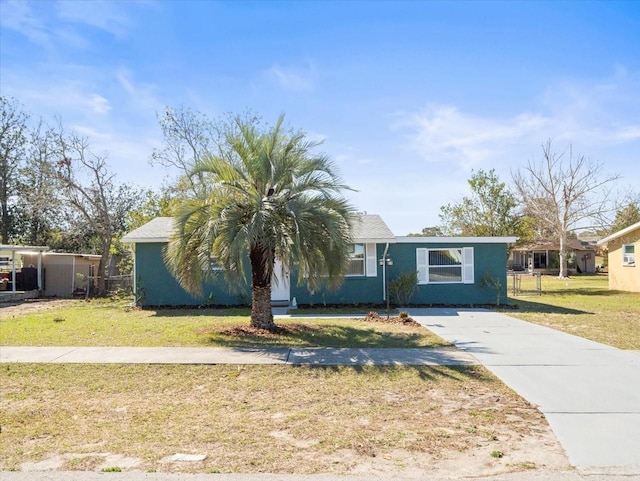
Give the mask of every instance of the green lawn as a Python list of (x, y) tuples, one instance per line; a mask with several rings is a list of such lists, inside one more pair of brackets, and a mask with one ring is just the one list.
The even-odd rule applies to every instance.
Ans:
[(258, 347), (275, 346), (309, 347), (439, 347), (449, 344), (419, 326), (371, 322), (355, 319), (278, 319), (277, 323), (282, 328), (281, 332), (273, 334), (249, 329), (249, 310), (181, 309), (143, 310), (130, 308), (122, 301), (100, 300), (88, 302), (76, 301), (62, 308), (42, 310), (0, 318), (0, 345), (45, 346), (230, 346)]
[[(608, 277), (601, 275), (584, 275), (561, 280), (552, 276), (542, 276), (542, 296), (531, 295), (515, 296), (509, 291), (509, 301), (517, 306), (516, 310), (506, 311), (509, 315), (623, 349), (640, 350), (640, 293), (613, 291), (608, 289)], [(533, 289), (533, 277), (523, 276), (522, 287)]]
[[(70, 302), (61, 308), (37, 310), (20, 314), (4, 315), (0, 308), (0, 345), (67, 346), (259, 346), (324, 347), (437, 347), (447, 344), (421, 327), (370, 322), (354, 319), (289, 319), (276, 321), (284, 329), (278, 334), (259, 333), (249, 329), (249, 310), (187, 309), (142, 310), (129, 308), (125, 301), (98, 300), (89, 302), (80, 301)], [(518, 308), (504, 310), (510, 315), (624, 349), (640, 350), (640, 294), (608, 290), (607, 276), (577, 276), (563, 281), (551, 276), (542, 276), (542, 296), (527, 295), (515, 296), (510, 292), (508, 300)], [(533, 277), (523, 276), (522, 286), (525, 290), (528, 283), (533, 283)]]

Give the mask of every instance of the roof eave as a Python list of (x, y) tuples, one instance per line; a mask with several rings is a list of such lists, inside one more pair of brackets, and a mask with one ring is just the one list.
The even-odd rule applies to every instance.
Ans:
[(640, 222), (638, 222), (621, 230), (610, 235), (598, 241), (596, 245), (602, 245), (607, 243), (612, 240), (625, 235), (635, 230), (640, 228)]
[(514, 236), (492, 237), (436, 237), (401, 236), (396, 238), (396, 243), (441, 243), (450, 244), (473, 243), (477, 244), (500, 243), (515, 243), (519, 238)]
[(374, 243), (378, 244), (389, 243), (393, 243), (397, 242), (395, 237), (392, 238), (354, 238), (352, 239), (354, 243)]
[(146, 237), (134, 238), (125, 236), (120, 241), (127, 244), (146, 243), (156, 243), (169, 242), (169, 237)]

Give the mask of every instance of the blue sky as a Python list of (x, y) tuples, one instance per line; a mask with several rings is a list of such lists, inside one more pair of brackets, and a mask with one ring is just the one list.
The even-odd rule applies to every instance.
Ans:
[(211, 116), (251, 109), (271, 123), (283, 112), (289, 125), (305, 130), (312, 139), (326, 141), (320, 149), (335, 160), (346, 183), (358, 191), (348, 195), (359, 210), (380, 214), (395, 233), (400, 236), (439, 223), (439, 206), (456, 201), (468, 192), (467, 180), (473, 169), (495, 169), (503, 181), (510, 181), (510, 172), (541, 156), (541, 143), (552, 137), (559, 151), (571, 143), (575, 151), (603, 163), (606, 171), (623, 175), (616, 188), (640, 190), (640, 2), (399, 2), (335, 1), (313, 2), (117, 1), (0, 1), (0, 90), (3, 96), (16, 97), (35, 118), (59, 116), (66, 126), (88, 136), (96, 152), (109, 152), (109, 163), (120, 181), (155, 187), (176, 173), (149, 164), (150, 153), (162, 143), (155, 113), (166, 107), (183, 105)]

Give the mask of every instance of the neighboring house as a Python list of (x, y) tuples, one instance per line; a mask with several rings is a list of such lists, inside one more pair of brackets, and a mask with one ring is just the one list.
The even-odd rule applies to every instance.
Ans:
[[(535, 242), (516, 246), (512, 248), (507, 265), (510, 270), (537, 272), (547, 274), (559, 274), (559, 241), (540, 240)], [(596, 273), (596, 257), (597, 247), (589, 242), (576, 239), (568, 239), (566, 247), (567, 253), (569, 273)]]
[(608, 250), (609, 289), (618, 290), (640, 292), (640, 265), (638, 262), (638, 256), (640, 252), (640, 221), (607, 237), (599, 241), (598, 245), (602, 246), (606, 245)]
[[(86, 289), (90, 280), (98, 271), (100, 255), (69, 253), (60, 253), (48, 252), (48, 247), (39, 246), (0, 245), (0, 282), (2, 282), (1, 290), (14, 293), (18, 292), (39, 291), (35, 294), (50, 297), (72, 297), (77, 288)], [(2, 279), (7, 279), (3, 283)], [(13, 281), (15, 275), (15, 284)]]
[[(294, 301), (299, 305), (338, 304), (345, 305), (368, 304), (381, 304), (385, 301), (386, 283), (403, 273), (417, 272), (419, 281), (411, 303), (419, 305), (461, 305), (496, 303), (496, 293), (494, 289), (484, 286), (480, 279), (487, 274), (501, 281), (501, 298), (506, 298), (506, 264), (508, 244), (516, 241), (517, 237), (396, 237), (379, 216), (363, 214), (357, 217), (352, 226), (353, 242), (350, 265), (342, 285), (336, 290), (310, 291), (305, 284), (299, 285), (296, 272), (285, 272), (278, 263), (275, 268), (276, 278), (272, 285), (272, 300), (274, 304), (291, 305)], [(222, 277), (203, 286), (204, 295), (202, 299), (194, 298), (183, 289), (169, 272), (163, 261), (163, 252), (169, 240), (173, 224), (172, 218), (160, 217), (127, 234), (121, 241), (132, 244), (134, 256), (134, 290), (138, 303), (145, 306), (182, 305), (246, 305), (250, 303), (250, 290), (249, 281), (238, 291), (227, 286)], [(380, 261), (387, 257), (393, 261), (392, 265)]]
[[(41, 246), (0, 245), (0, 291), (6, 291), (6, 293), (29, 292), (37, 294), (42, 289), (43, 277), (43, 269), (42, 262), (44, 254), (49, 247)], [(25, 262), (24, 255), (31, 255), (32, 262)]]
[[(98, 270), (98, 265), (100, 262), (100, 256), (92, 254), (76, 254), (64, 252), (47, 252), (42, 257), (42, 265), (44, 282), (42, 284), (42, 295), (49, 297), (72, 297), (74, 289), (86, 289), (89, 283), (89, 279), (93, 277)], [(37, 265), (37, 255), (32, 253), (24, 253), (22, 256), (22, 262), (24, 266), (33, 265)]]

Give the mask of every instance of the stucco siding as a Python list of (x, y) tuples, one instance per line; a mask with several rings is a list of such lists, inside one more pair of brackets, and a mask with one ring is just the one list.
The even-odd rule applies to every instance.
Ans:
[[(349, 305), (364, 304), (381, 304), (383, 300), (382, 270), (378, 265), (376, 277), (358, 276), (351, 276), (345, 277), (341, 285), (335, 290), (324, 288), (314, 291), (310, 291), (304, 282), (299, 286), (297, 273), (293, 272), (291, 278), (291, 300), (293, 300), (294, 296), (298, 305), (312, 305), (335, 304)], [(380, 259), (384, 251), (384, 244), (376, 244), (376, 259)]]
[[(489, 272), (502, 283), (501, 302), (506, 302), (506, 243), (461, 244), (416, 242), (417, 243), (389, 244), (388, 253), (394, 264), (388, 267), (388, 280), (392, 281), (402, 273), (417, 271), (416, 248), (439, 248), (443, 249), (472, 247), (474, 251), (473, 271), (474, 275), (473, 283), (429, 284), (418, 286), (410, 303), (419, 305), (490, 304), (497, 302), (494, 289), (480, 285), (482, 276)], [(135, 253), (137, 297), (139, 304), (147, 306), (212, 305), (230, 305), (249, 304), (251, 300), (248, 282), (240, 294), (229, 288), (222, 278), (204, 286), (204, 296), (199, 298), (189, 295), (169, 272), (163, 261), (163, 249), (166, 243), (136, 243)], [(290, 301), (295, 298), (298, 305), (317, 305), (330, 304), (353, 305), (373, 304), (381, 305), (385, 303), (383, 269), (378, 265), (376, 276), (360, 276), (346, 277), (338, 289), (330, 290), (326, 288), (310, 291), (304, 282), (299, 286), (296, 271), (291, 273)], [(382, 259), (386, 244), (376, 244), (376, 259)]]
[[(618, 290), (634, 292), (640, 292), (640, 228), (621, 237), (608, 241), (608, 259), (609, 281), (609, 288), (613, 290)], [(623, 254), (622, 245), (634, 244), (636, 262), (634, 266), (623, 265)]]
[(506, 302), (507, 287), (506, 276), (506, 261), (507, 257), (506, 244), (480, 244), (466, 243), (457, 245), (449, 243), (431, 243), (427, 245), (420, 243), (391, 244), (389, 251), (394, 263), (389, 272), (391, 280), (403, 273), (417, 271), (416, 248), (443, 249), (472, 247), (474, 251), (474, 282), (470, 284), (457, 283), (439, 284), (422, 284), (418, 286), (410, 303), (415, 304), (453, 305), (458, 304), (494, 304), (496, 300), (496, 293), (492, 288), (482, 286), (480, 281), (483, 275), (489, 273), (501, 281), (501, 302)]
[(139, 305), (150, 306), (216, 305), (223, 306), (248, 304), (250, 300), (249, 288), (247, 287), (239, 293), (229, 287), (222, 278), (203, 284), (203, 298), (193, 296), (184, 290), (168, 270), (163, 260), (163, 250), (167, 243), (141, 243), (136, 245), (135, 252), (136, 274), (136, 294)]

